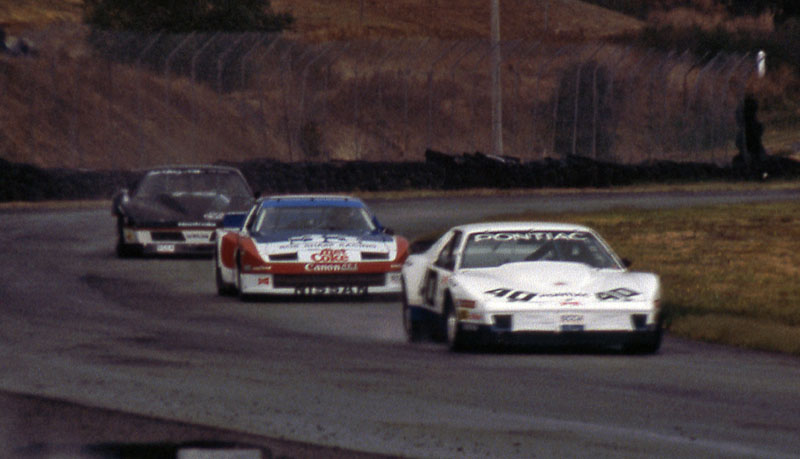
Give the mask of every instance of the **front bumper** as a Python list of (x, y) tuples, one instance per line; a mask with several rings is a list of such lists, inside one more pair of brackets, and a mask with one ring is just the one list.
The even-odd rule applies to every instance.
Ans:
[(240, 275), (240, 286), (242, 294), (259, 295), (334, 296), (338, 295), (355, 296), (374, 294), (399, 294), (402, 290), (399, 270), (390, 272), (372, 273), (367, 277), (359, 275), (344, 275), (334, 276), (321, 274), (313, 276), (301, 275), (283, 275), (244, 273)]
[(144, 255), (212, 255), (215, 247), (213, 239), (214, 228), (145, 228), (125, 227), (123, 231), (123, 240), (126, 247)]
[(657, 329), (655, 324), (639, 330), (631, 331), (572, 331), (556, 332), (512, 331), (484, 325), (461, 324), (460, 332), (465, 340), (471, 343), (486, 345), (496, 344), (503, 345), (537, 346), (548, 347), (566, 347), (570, 346), (583, 347), (595, 347), (632, 346), (652, 339), (652, 333)]
[(572, 310), (552, 310), (501, 312), (494, 312), (487, 314), (479, 314), (481, 320), (470, 320), (474, 311), (459, 309), (460, 320), (460, 331), (466, 339), (476, 342), (550, 346), (630, 346), (649, 341), (661, 326), (658, 310), (632, 306), (609, 310), (584, 309)]

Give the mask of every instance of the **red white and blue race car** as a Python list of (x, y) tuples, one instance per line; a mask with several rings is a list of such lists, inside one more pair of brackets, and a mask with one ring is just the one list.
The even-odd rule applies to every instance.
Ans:
[(215, 270), (218, 291), (221, 295), (238, 294), (243, 297), (254, 295), (344, 295), (397, 294), (401, 292), (400, 270), (408, 254), (408, 241), (383, 227), (362, 201), (354, 197), (322, 195), (287, 195), (260, 199), (247, 214), (235, 213), (226, 215), (216, 233)]
[(456, 349), (497, 341), (513, 343), (527, 342), (560, 345), (616, 345), (632, 352), (653, 353), (659, 349), (662, 335), (661, 294), (659, 277), (654, 273), (628, 271), (627, 266), (595, 232), (585, 226), (556, 223), (518, 222), (497, 222), (457, 226), (448, 231), (423, 253), (408, 256), (403, 269), (403, 315), (405, 330), (410, 341), (416, 341), (429, 333)]

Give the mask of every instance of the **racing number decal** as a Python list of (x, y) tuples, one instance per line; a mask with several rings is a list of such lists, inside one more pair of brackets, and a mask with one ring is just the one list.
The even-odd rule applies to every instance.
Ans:
[(492, 295), (498, 298), (504, 298), (510, 302), (527, 302), (532, 300), (538, 294), (519, 290), (514, 290), (502, 288), (497, 288), (495, 289), (489, 290), (483, 293)]

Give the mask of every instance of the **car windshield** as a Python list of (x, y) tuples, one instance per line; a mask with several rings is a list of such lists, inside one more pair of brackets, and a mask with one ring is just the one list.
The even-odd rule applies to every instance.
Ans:
[(579, 231), (505, 231), (473, 233), (469, 236), (464, 249), (460, 268), (475, 268), (496, 267), (507, 263), (545, 261), (579, 262), (597, 268), (621, 268), (615, 258), (592, 233)]
[(366, 210), (360, 207), (330, 206), (281, 206), (279, 207), (264, 207), (260, 209), (253, 226), (253, 230), (258, 233), (264, 233), (285, 230), (307, 230), (311, 229), (324, 230), (369, 232), (374, 231), (376, 227)]
[(203, 170), (198, 168), (197, 170), (167, 170), (150, 172), (142, 179), (137, 188), (136, 195), (143, 197), (152, 197), (164, 194), (222, 194), (228, 196), (249, 196), (250, 192), (243, 178), (238, 174), (232, 171)]

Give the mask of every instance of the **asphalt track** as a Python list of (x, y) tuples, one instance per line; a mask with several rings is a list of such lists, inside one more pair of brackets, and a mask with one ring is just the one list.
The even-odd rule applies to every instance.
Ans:
[[(421, 457), (800, 457), (800, 359), (686, 341), (667, 336), (660, 354), (649, 357), (594, 351), (525, 351), (452, 354), (436, 343), (407, 344), (402, 336), (400, 304), (390, 301), (241, 302), (215, 295), (211, 261), (204, 259), (116, 259), (113, 254), (114, 226), (107, 209), (0, 211), (0, 457), (122, 457), (121, 451), (169, 450), (175, 445), (201, 441), (207, 445), (245, 444), (261, 446), (268, 456), (349, 457), (360, 453)], [(600, 210), (616, 206), (653, 208), (718, 203), (800, 199), (798, 191), (645, 194), (604, 193), (372, 201), (371, 206), (387, 225), (412, 238), (446, 226), (488, 216), (530, 210)]]

